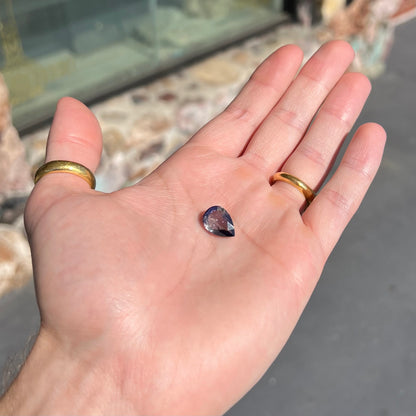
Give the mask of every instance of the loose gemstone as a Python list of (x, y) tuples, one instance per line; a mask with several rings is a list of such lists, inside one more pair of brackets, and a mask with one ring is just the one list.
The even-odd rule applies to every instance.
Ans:
[(226, 237), (234, 237), (235, 233), (233, 222), (229, 213), (225, 209), (220, 206), (212, 206), (204, 213), (203, 218), (203, 223), (206, 230), (216, 235)]

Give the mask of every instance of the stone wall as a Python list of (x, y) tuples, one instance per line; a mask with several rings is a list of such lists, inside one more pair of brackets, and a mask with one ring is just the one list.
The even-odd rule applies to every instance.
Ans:
[(33, 185), (30, 173), (30, 167), (26, 159), (25, 147), (11, 121), (10, 108), (8, 96), (8, 90), (0, 73), (0, 296), (13, 288), (19, 287), (27, 282), (32, 275), (30, 251), (23, 229), (22, 216), (25, 201)]

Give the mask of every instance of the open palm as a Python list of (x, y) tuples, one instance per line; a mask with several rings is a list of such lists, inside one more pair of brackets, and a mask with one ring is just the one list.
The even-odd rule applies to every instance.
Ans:
[[(117, 390), (122, 413), (151, 414), (219, 414), (231, 407), (262, 375), (283, 347), (311, 294), (329, 254), (362, 199), (378, 168), (384, 144), (384, 131), (376, 124), (367, 124), (357, 131), (338, 169), (306, 211), (303, 195), (290, 185), (279, 182), (270, 187), (269, 178), (277, 171), (286, 171), (300, 178), (317, 190), (322, 184), (343, 140), (359, 115), (370, 90), (369, 81), (361, 74), (345, 73), (353, 57), (352, 49), (345, 42), (332, 42), (323, 46), (296, 76), (303, 56), (296, 46), (283, 47), (262, 64), (230, 106), (200, 131), (181, 149), (153, 173), (137, 185), (109, 194), (93, 191), (78, 177), (63, 173), (47, 175), (36, 185), (26, 209), (26, 225), (32, 249), (37, 292), (42, 321), (39, 338), (44, 337), (65, 355), (79, 361)], [(65, 159), (82, 163), (93, 171), (99, 163), (101, 139), (98, 123), (88, 109), (74, 99), (65, 98), (59, 103), (48, 142), (47, 160)], [(234, 238), (218, 237), (204, 230), (201, 219), (204, 211), (214, 205), (221, 205), (231, 214), (237, 231)], [(61, 411), (78, 413), (76, 406)]]

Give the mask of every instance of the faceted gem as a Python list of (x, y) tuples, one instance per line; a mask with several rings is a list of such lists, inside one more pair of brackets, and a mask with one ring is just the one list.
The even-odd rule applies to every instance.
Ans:
[(229, 213), (225, 209), (220, 206), (212, 206), (204, 213), (203, 218), (203, 223), (206, 230), (216, 235), (226, 237), (234, 237), (235, 233), (233, 222)]

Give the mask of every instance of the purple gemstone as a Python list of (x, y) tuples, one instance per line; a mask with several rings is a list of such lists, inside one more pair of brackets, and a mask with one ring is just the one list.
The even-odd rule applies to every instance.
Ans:
[(230, 215), (225, 209), (219, 206), (212, 206), (204, 213), (203, 218), (203, 223), (206, 230), (216, 235), (226, 237), (231, 237), (235, 235), (234, 225)]

